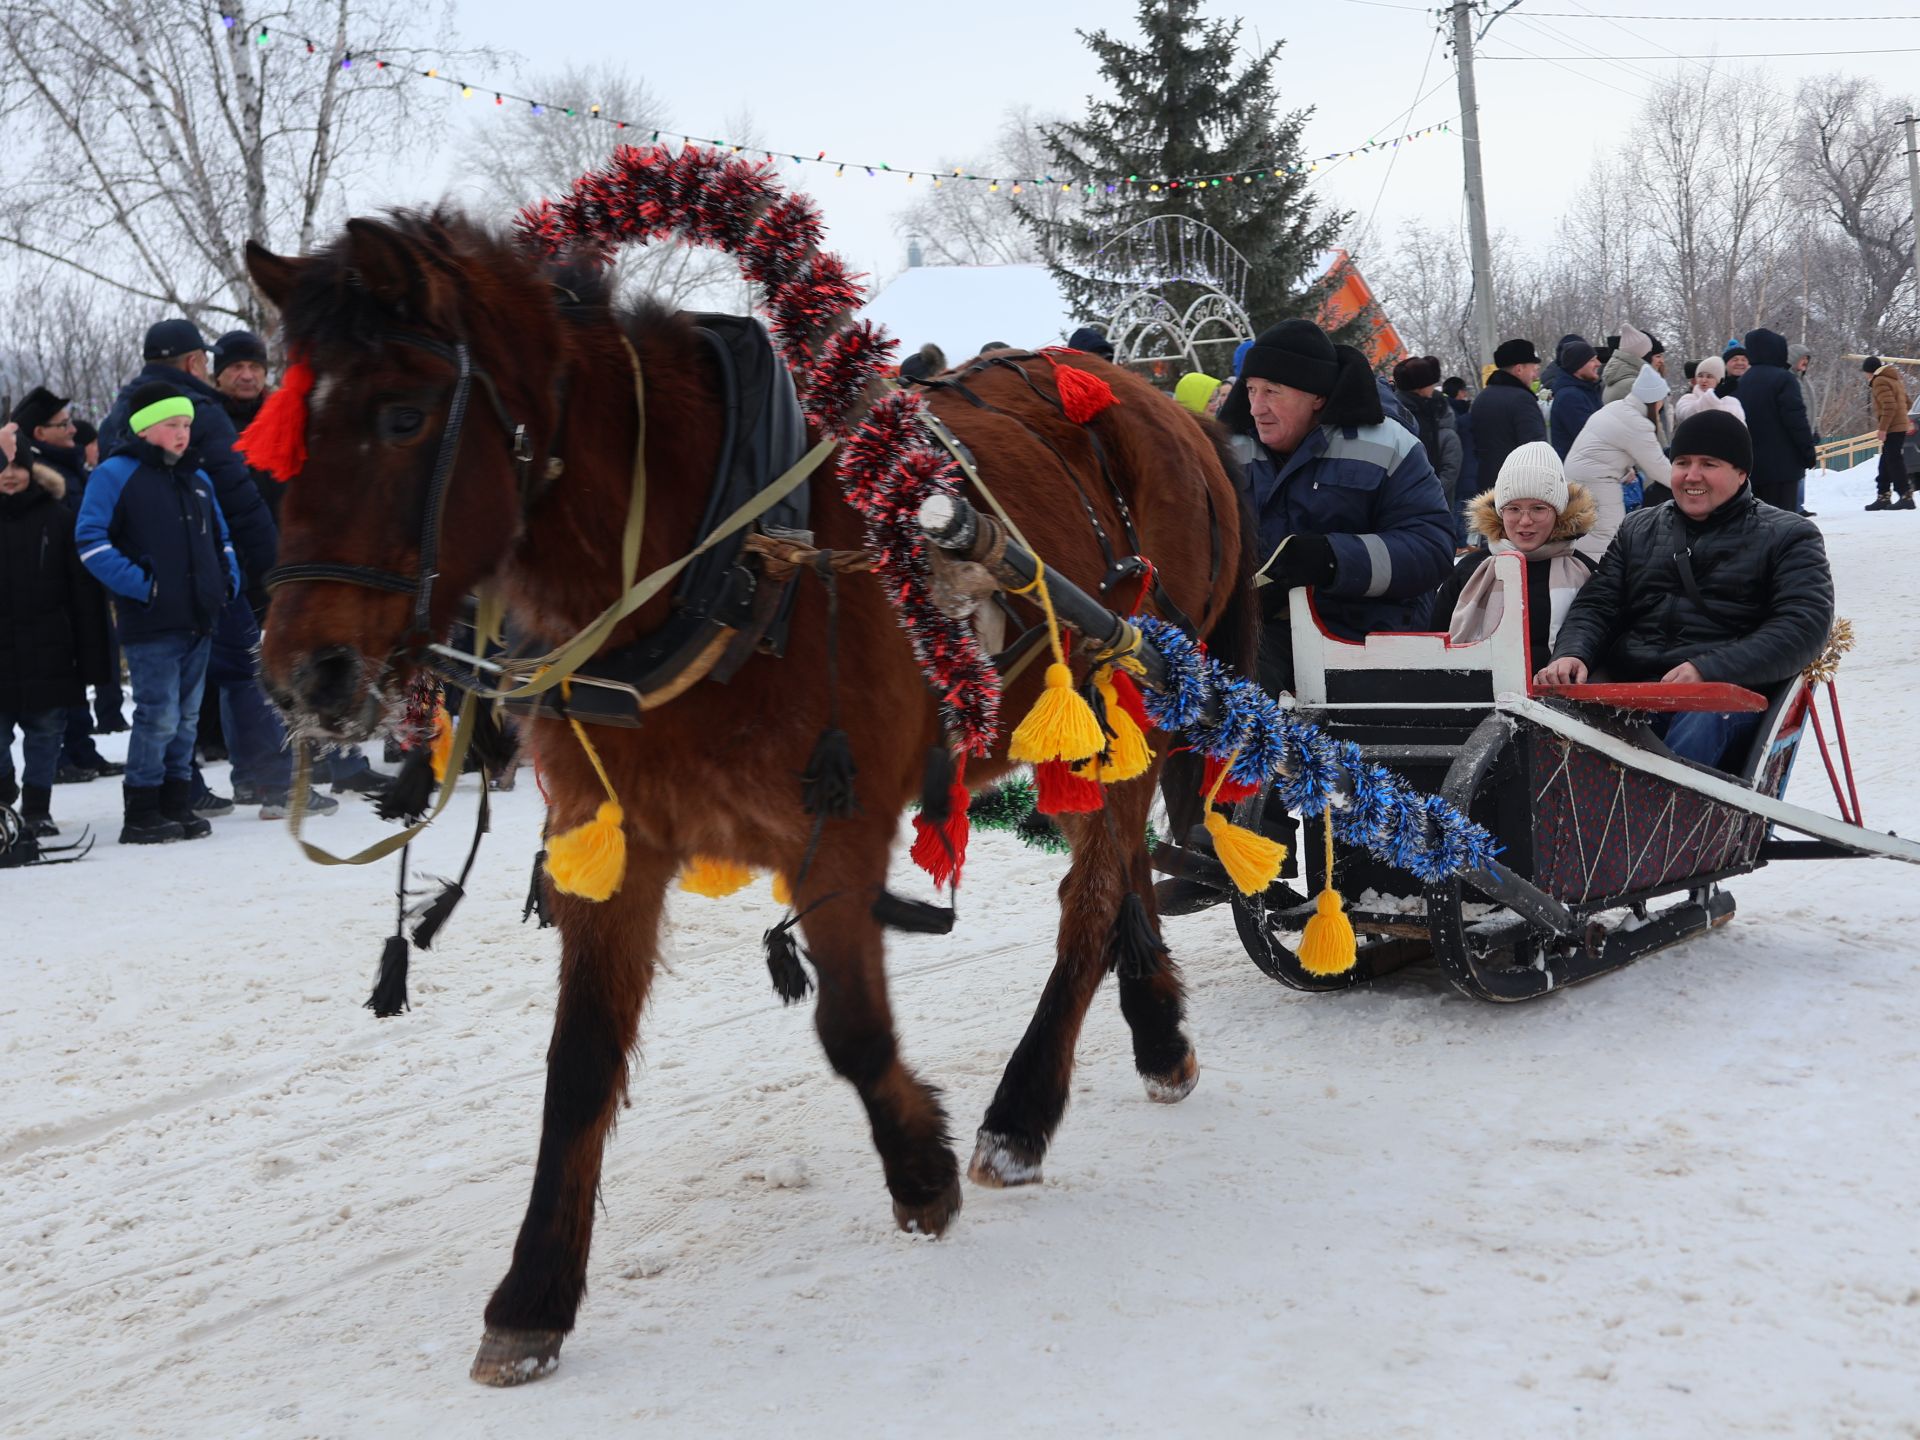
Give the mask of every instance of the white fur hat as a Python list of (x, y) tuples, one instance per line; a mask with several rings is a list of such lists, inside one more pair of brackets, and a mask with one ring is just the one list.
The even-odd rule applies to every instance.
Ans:
[(1502, 464), (1494, 489), (1495, 509), (1517, 500), (1536, 500), (1546, 502), (1557, 512), (1565, 511), (1569, 498), (1569, 489), (1560, 457), (1548, 442), (1538, 441), (1524, 444), (1511, 451)]
[(1637, 375), (1630, 390), (1630, 398), (1641, 405), (1668, 398), (1670, 391), (1666, 378), (1650, 364), (1645, 364)]
[(1717, 382), (1726, 378), (1726, 364), (1720, 356), (1708, 356), (1699, 361), (1696, 367), (1696, 377), (1704, 376)]

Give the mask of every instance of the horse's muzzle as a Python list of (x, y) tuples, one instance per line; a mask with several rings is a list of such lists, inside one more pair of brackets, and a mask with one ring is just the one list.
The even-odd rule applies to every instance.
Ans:
[(361, 741), (371, 736), (384, 708), (375, 688), (369, 682), (370, 668), (359, 650), (344, 646), (332, 646), (308, 653), (293, 665), (284, 683), (270, 686), (271, 697), (291, 723), (289, 727), (343, 741)]

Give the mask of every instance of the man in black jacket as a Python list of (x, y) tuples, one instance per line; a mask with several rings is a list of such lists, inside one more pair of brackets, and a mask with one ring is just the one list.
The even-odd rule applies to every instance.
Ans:
[(1546, 424), (1533, 388), (1540, 375), (1541, 361), (1530, 340), (1510, 339), (1501, 343), (1494, 355), (1495, 370), (1471, 405), (1470, 414), (1479, 474), (1497, 477), (1508, 454), (1523, 444), (1547, 439)]
[[(1696, 411), (1675, 428), (1671, 501), (1630, 513), (1592, 578), (1579, 592), (1557, 637), (1553, 660), (1535, 677), (1541, 684), (1578, 684), (1603, 667), (1611, 681), (1681, 683), (1722, 682), (1761, 690), (1792, 677), (1818, 656), (1831, 630), (1834, 607), (1831, 573), (1819, 529), (1795, 513), (1761, 503), (1747, 481), (1754, 462), (1748, 428), (1727, 411)], [(1663, 735), (1670, 750), (1710, 767), (1740, 758), (1760, 716), (1692, 712), (1673, 716)]]
[(1752, 364), (1739, 379), (1737, 394), (1752, 438), (1753, 461), (1750, 484), (1761, 501), (1797, 513), (1801, 474), (1816, 467), (1816, 444), (1800, 384), (1788, 366), (1788, 345), (1783, 336), (1763, 328), (1747, 332), (1744, 345)]

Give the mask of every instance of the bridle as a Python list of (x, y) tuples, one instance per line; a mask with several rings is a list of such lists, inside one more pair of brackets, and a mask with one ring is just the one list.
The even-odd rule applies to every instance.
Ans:
[[(430, 617), (447, 492), (458, 454), (475, 380), (506, 435), (515, 471), (522, 515), (560, 471), (555, 457), (536, 466), (537, 453), (526, 425), (513, 420), (488, 372), (473, 365), (469, 347), (463, 339), (452, 343), (412, 333), (390, 331), (383, 340), (415, 347), (446, 361), (455, 371), (445, 423), (434, 459), (419, 542), (416, 574), (408, 575), (378, 567), (334, 562), (312, 562), (275, 567), (263, 579), (268, 590), (304, 581), (327, 581), (413, 596), (412, 620), (405, 642), (408, 658), (425, 662), (434, 639)], [(564, 403), (561, 381), (556, 381), (556, 396)]]

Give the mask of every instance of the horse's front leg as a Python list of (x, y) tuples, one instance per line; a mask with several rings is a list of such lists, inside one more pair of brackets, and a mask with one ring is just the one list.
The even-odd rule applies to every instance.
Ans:
[(555, 892), (554, 914), (562, 939), (560, 987), (548, 1062), (542, 1133), (531, 1197), (515, 1244), (512, 1265), (485, 1309), (486, 1331), (470, 1373), (480, 1383), (506, 1387), (538, 1378), (555, 1366), (563, 1338), (573, 1327), (584, 1288), (604, 1143), (626, 1091), (629, 1057), (655, 965), (665, 890), (676, 865), (670, 857), (634, 844), (630, 835), (627, 869), (622, 888), (606, 902), (594, 903)]
[(905, 1231), (940, 1235), (962, 1205), (959, 1172), (938, 1092), (921, 1080), (901, 1059), (888, 996), (884, 959), (884, 931), (871, 912), (886, 875), (890, 837), (875, 824), (856, 828), (843, 821), (821, 852), (794, 900), (804, 915), (801, 925), (818, 977), (816, 1028), (831, 1065), (856, 1088), (867, 1112), (898, 1225)]

